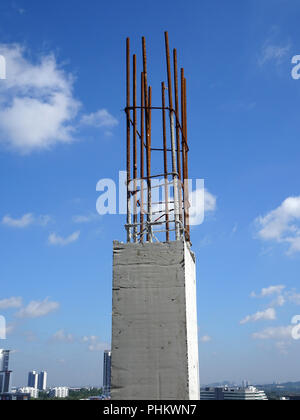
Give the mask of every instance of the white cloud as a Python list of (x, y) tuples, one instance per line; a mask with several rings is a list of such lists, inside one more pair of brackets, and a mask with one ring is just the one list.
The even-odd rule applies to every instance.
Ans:
[(46, 215), (44, 215), (36, 217), (31, 213), (27, 213), (19, 218), (14, 218), (9, 215), (5, 215), (2, 220), (2, 224), (10, 227), (19, 228), (25, 228), (33, 224), (39, 225), (41, 226), (45, 226), (50, 222), (51, 218), (50, 216)]
[(264, 216), (261, 216), (256, 219), (256, 223), (259, 229), (258, 232), (258, 237), (265, 241), (274, 241), (280, 243), (286, 243), (289, 245), (288, 254), (292, 254), (300, 251), (300, 196), (295, 197), (289, 197), (283, 201), (281, 205)]
[(254, 298), (262, 298), (277, 294), (277, 296), (274, 300), (270, 302), (268, 306), (271, 307), (280, 306), (280, 307), (287, 303), (291, 303), (296, 305), (300, 305), (300, 293), (298, 293), (293, 289), (288, 290), (285, 285), (278, 285), (276, 286), (272, 286), (265, 288), (263, 288), (259, 294), (257, 294), (253, 291), (254, 292), (251, 292), (250, 296)]
[(290, 244), (290, 247), (288, 251), (288, 254), (292, 254), (300, 252), (300, 231), (298, 231), (296, 237), (290, 237), (285, 239), (285, 243), (286, 242)]
[(99, 219), (101, 217), (96, 213), (89, 213), (91, 214), (83, 215), (79, 215), (73, 216), (72, 220), (73, 220), (74, 223), (79, 223), (77, 224), (84, 223), (89, 223)]
[(20, 297), (13, 297), (9, 298), (0, 300), (0, 309), (3, 310), (11, 308), (18, 308), (22, 306), (22, 298)]
[(289, 301), (297, 305), (300, 305), (300, 295), (299, 293), (291, 292), (288, 295), (288, 297)]
[(62, 329), (53, 334), (52, 339), (54, 341), (70, 343), (74, 341), (74, 337), (71, 333), (67, 333)]
[(278, 339), (280, 340), (290, 338), (292, 337), (292, 329), (293, 327), (289, 325), (289, 326), (270, 327), (260, 332), (253, 333), (252, 336), (255, 339), (259, 339), (263, 340), (268, 339)]
[[(282, 285), (273, 285), (268, 287), (264, 288), (261, 289), (260, 293), (257, 294), (256, 292), (252, 291), (250, 295), (250, 297), (255, 298), (265, 298), (270, 296), (277, 295), (268, 305), (269, 307), (269, 312), (264, 311), (263, 313), (261, 312), (256, 313), (258, 314), (263, 314), (264, 312), (266, 316), (270, 315), (271, 319), (275, 319), (275, 312), (273, 308), (277, 306), (281, 307), (286, 303), (287, 299), (286, 300), (287, 292), (285, 292), (286, 286)], [(243, 320), (242, 319), (241, 324), (253, 320), (250, 315)], [(274, 311), (274, 318), (272, 318), (272, 311)]]
[(34, 222), (34, 218), (32, 214), (30, 213), (26, 214), (21, 217), (22, 218), (16, 219), (13, 218), (9, 215), (4, 216), (2, 220), (2, 224), (12, 227), (20, 228), (24, 228), (30, 225)]
[(206, 335), (205, 335), (201, 337), (200, 336), (200, 341), (204, 343), (210, 342), (212, 340), (210, 336)]
[(75, 232), (69, 236), (65, 238), (60, 236), (55, 233), (50, 234), (48, 240), (49, 244), (52, 245), (66, 246), (67, 245), (77, 241), (78, 240), (80, 235), (80, 231), (76, 231), (78, 232)]
[(14, 98), (11, 105), (0, 111), (0, 119), (1, 141), (4, 142), (9, 141), (11, 146), (23, 153), (28, 153), (36, 149), (46, 149), (58, 142), (70, 142), (73, 140), (71, 134), (72, 130), (71, 126), (67, 126), (64, 124), (76, 115), (76, 107), (71, 98), (62, 93), (54, 93), (46, 103), (40, 99), (32, 98)]
[(1, 340), (6, 339), (6, 329), (5, 320), (3, 316), (1, 314), (0, 316), (0, 338)]
[(98, 337), (96, 336), (84, 336), (81, 341), (88, 344), (88, 350), (92, 352), (97, 351), (103, 351), (108, 349), (109, 347), (107, 343), (100, 341)]
[(275, 62), (276, 64), (280, 64), (283, 60), (288, 54), (290, 52), (291, 46), (290, 44), (285, 44), (277, 45), (273, 43), (272, 44), (269, 40), (264, 43), (260, 56), (258, 60), (259, 65), (262, 66), (267, 63), (271, 61)]
[(255, 322), (261, 320), (275, 320), (276, 318), (276, 313), (274, 309), (275, 308), (268, 308), (267, 310), (261, 311), (256, 312), (255, 314), (246, 316), (245, 318), (240, 321), (240, 324), (245, 324), (249, 322)]
[(282, 290), (286, 287), (283, 285), (278, 285), (274, 286), (270, 286), (267, 288), (263, 288), (261, 292), (261, 296), (263, 297), (271, 295), (277, 293), (277, 294), (282, 292)]
[(87, 115), (83, 115), (81, 119), (81, 124), (83, 125), (92, 126), (100, 128), (112, 128), (118, 125), (118, 120), (114, 117), (105, 109), (101, 109), (96, 112)]
[(282, 204), (279, 207), (262, 217), (260, 216), (257, 221), (261, 228), (258, 233), (261, 238), (267, 240), (281, 240), (286, 232), (294, 232), (298, 230), (296, 226), (291, 223), (300, 220), (300, 196), (297, 197), (290, 197), (284, 200)]
[(59, 304), (58, 302), (50, 301), (47, 297), (45, 300), (41, 301), (31, 301), (26, 307), (21, 309), (16, 315), (17, 317), (22, 318), (37, 318), (45, 316), (54, 311), (58, 309), (60, 305)]
[(80, 125), (92, 125), (106, 129), (111, 129), (119, 123), (105, 108), (84, 116), (80, 120), (79, 111), (82, 105), (75, 97), (73, 92), (74, 80), (73, 76), (62, 69), (53, 54), (42, 54), (35, 62), (25, 48), (17, 44), (0, 44), (0, 54), (6, 58), (7, 77), (0, 85), (0, 143), (22, 154), (27, 154), (37, 150), (47, 150), (59, 143), (69, 143), (75, 140), (74, 133)]
[(94, 342), (90, 344), (89, 343), (88, 350), (92, 352), (96, 351), (97, 352), (103, 351), (107, 349), (107, 343), (101, 342)]
[(204, 208), (205, 212), (212, 212), (216, 210), (216, 203), (217, 199), (216, 196), (215, 196), (205, 189), (204, 202)]
[(7, 64), (7, 79), (0, 85), (0, 91), (2, 98), (0, 105), (0, 142), (1, 142), (22, 153), (29, 153), (35, 150), (47, 149), (59, 142), (72, 142), (72, 121), (79, 111), (80, 103), (73, 96), (73, 78), (59, 67), (53, 54), (44, 55), (40, 57), (39, 61), (34, 63), (27, 58), (27, 51), (18, 44), (12, 45), (0, 45), (0, 52), (5, 56)]
[(276, 285), (274, 286), (270, 286), (266, 288), (262, 288), (261, 292), (258, 295), (254, 292), (252, 292), (250, 296), (253, 297), (264, 297), (269, 296), (275, 294), (280, 294), (285, 288), (285, 286), (283, 285)]
[(276, 299), (271, 302), (270, 306), (280, 306), (280, 307), (282, 306), (286, 303), (286, 299), (283, 295), (279, 295)]
[(217, 200), (215, 196), (205, 189), (198, 188), (190, 193), (190, 198), (189, 196), (191, 206), (189, 210), (190, 218), (190, 226), (197, 225), (202, 223), (206, 213), (213, 212), (216, 210), (216, 202)]

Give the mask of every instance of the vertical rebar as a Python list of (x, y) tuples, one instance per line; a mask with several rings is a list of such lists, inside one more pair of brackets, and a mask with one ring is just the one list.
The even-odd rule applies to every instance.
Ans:
[[(177, 169), (179, 181), (178, 180), (179, 212), (179, 216), (181, 223), (183, 222), (182, 211), (183, 211), (182, 207), (182, 193), (183, 189), (182, 185), (183, 185), (182, 181), (183, 179), (181, 171), (181, 165), (180, 144), (180, 140), (179, 117), (179, 106), (178, 83), (178, 78), (177, 55), (177, 51), (175, 48), (173, 51), (174, 77), (175, 97), (175, 107), (176, 129), (176, 136), (177, 158)], [(182, 228), (180, 232), (183, 232)]]
[(172, 170), (173, 174), (174, 196), (174, 211), (175, 229), (175, 233), (176, 241), (180, 239), (179, 214), (178, 189), (178, 175), (176, 161), (175, 131), (174, 128), (174, 115), (172, 93), (171, 68), (170, 67), (170, 54), (169, 45), (168, 34), (169, 33), (165, 32), (165, 38), (166, 56), (167, 66), (168, 84), (169, 104), (170, 126), (171, 141), (172, 157)]
[(133, 58), (133, 181), (133, 190), (134, 188), (133, 195), (133, 221), (134, 225), (133, 232), (133, 238), (134, 242), (137, 242), (137, 180), (137, 123), (137, 71), (136, 60), (136, 56), (134, 53)]
[[(167, 84), (161, 83), (162, 94), (163, 149), (152, 148), (152, 109), (160, 109), (160, 107), (152, 107), (152, 89), (148, 84), (146, 46), (145, 37), (142, 37), (142, 50), (143, 70), (141, 74), (141, 81), (140, 106), (138, 106), (137, 69), (137, 59), (134, 53), (133, 58), (133, 75), (131, 80), (130, 45), (130, 39), (126, 38), (126, 99), (127, 135), (127, 154), (126, 158), (127, 168), (127, 242), (144, 242), (146, 234), (147, 241), (151, 242), (155, 239), (153, 228), (154, 224), (161, 224), (165, 223), (166, 241), (170, 241), (171, 223), (175, 223), (175, 239), (179, 240), (184, 233), (185, 239), (190, 241), (189, 211), (188, 164), (187, 122), (187, 95), (186, 81), (183, 68), (181, 71), (181, 95), (179, 89), (177, 50), (173, 49), (173, 69), (171, 69), (168, 32), (165, 32), (165, 40), (167, 71)], [(152, 225), (152, 179), (151, 170), (151, 151), (163, 151), (165, 196), (165, 208), (161, 211), (162, 215)], [(166, 124), (167, 112), (169, 113), (170, 135), (171, 149), (168, 148), (168, 136)], [(170, 198), (174, 204), (172, 209), (175, 218), (170, 217)], [(169, 104), (166, 106), (166, 89), (168, 89)], [(171, 151), (171, 164), (168, 165), (168, 151)], [(173, 186), (173, 198), (169, 188), (169, 184)], [(140, 140), (140, 151), (138, 151), (137, 136)], [(138, 205), (140, 209), (140, 215), (138, 224)], [(140, 134), (137, 128), (140, 119)], [(133, 130), (133, 135), (131, 141), (131, 125)], [(133, 92), (131, 93), (131, 81), (133, 85)], [(138, 184), (138, 175), (140, 175), (140, 183)], [(173, 109), (173, 96), (175, 92), (174, 103)], [(164, 201), (158, 201), (159, 206)], [(140, 107), (140, 116), (137, 115)], [(140, 161), (140, 169), (137, 168)], [(131, 106), (131, 95), (133, 97)], [(147, 219), (144, 217), (147, 212)], [(174, 82), (174, 92), (172, 84)]]
[(140, 186), (141, 193), (140, 196), (140, 242), (143, 242), (144, 238), (144, 233), (143, 235), (144, 227), (144, 179), (143, 181), (144, 175), (144, 108), (143, 110), (144, 104), (144, 74), (142, 71), (141, 76), (141, 104), (140, 127), (140, 179), (141, 177)]
[(168, 177), (167, 172), (168, 174), (167, 152), (167, 146), (166, 125), (165, 100), (165, 85), (163, 81), (162, 84), (162, 111), (163, 133), (163, 143), (164, 163), (165, 185), (165, 209), (166, 231), (166, 242), (169, 242), (170, 238), (169, 225), (169, 208), (168, 187)]
[[(130, 145), (130, 136), (131, 132), (130, 121), (130, 108), (129, 110), (130, 104), (130, 40), (131, 39), (127, 38), (126, 43), (126, 104), (127, 126), (127, 225), (131, 225), (131, 197), (129, 189), (130, 180), (131, 176), (131, 171), (130, 164), (131, 166), (130, 152), (131, 154)], [(131, 228), (127, 226), (127, 242), (131, 242)]]
[(184, 78), (184, 124), (185, 146), (185, 167), (186, 185), (185, 189), (186, 201), (186, 211), (185, 209), (186, 217), (186, 221), (187, 237), (188, 235), (187, 240), (190, 241), (190, 234), (189, 213), (189, 206), (190, 208), (189, 198), (188, 177), (189, 177), (188, 170), (188, 153), (189, 151), (187, 137), (187, 93), (186, 78)]
[(186, 204), (187, 206), (186, 199), (185, 189), (186, 183), (186, 161), (185, 157), (186, 153), (185, 140), (185, 131), (184, 126), (185, 122), (184, 103), (184, 95), (185, 97), (184, 90), (184, 70), (185, 69), (181, 68), (181, 119), (181, 139), (182, 161), (183, 182), (184, 198), (184, 219), (185, 237), (186, 235)]
[[(149, 184), (148, 191), (148, 220), (150, 224), (152, 221), (152, 207), (151, 180), (151, 133), (152, 113), (152, 109), (151, 111), (152, 103), (152, 90), (151, 86), (149, 86), (148, 97), (148, 131), (147, 152), (148, 150), (147, 156), (148, 154), (147, 163), (147, 175)], [(152, 243), (152, 227), (149, 223), (148, 227), (149, 235), (148, 241)]]
[(145, 37), (142, 37), (142, 46), (143, 64), (144, 81), (144, 85), (145, 107), (145, 114), (147, 115), (148, 98), (148, 94), (147, 75), (147, 66), (146, 47), (146, 42)]
[(181, 172), (180, 153), (180, 143), (179, 122), (179, 118), (178, 113), (179, 115), (179, 108), (178, 87), (178, 80), (177, 59), (177, 52), (175, 48), (173, 51), (174, 72), (174, 76), (175, 96), (175, 103), (176, 123), (176, 136), (177, 156), (177, 168), (179, 179), (181, 179)]
[(147, 72), (147, 67), (146, 46), (146, 42), (144, 37), (142, 37), (142, 44), (143, 62), (144, 84), (144, 90), (145, 112), (146, 138), (146, 149), (147, 171), (147, 241), (150, 242), (152, 241), (151, 227), (150, 222), (151, 224), (151, 219), (152, 207), (151, 202), (152, 198), (151, 189), (151, 146), (149, 128), (149, 110), (150, 112), (149, 106), (148, 95)]

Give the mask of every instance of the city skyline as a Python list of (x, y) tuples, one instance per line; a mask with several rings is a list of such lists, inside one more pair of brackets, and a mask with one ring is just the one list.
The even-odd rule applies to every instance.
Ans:
[[(239, 383), (246, 377), (252, 383), (268, 383), (300, 380), (300, 372), (296, 370), (300, 341), (293, 338), (293, 317), (300, 314), (300, 290), (298, 279), (300, 257), (299, 120), (300, 80), (293, 79), (294, 57), (299, 54), (299, 6), (295, 0), (235, 1), (208, 0), (184, 4), (176, 0), (145, 6), (134, 0), (132, 13), (118, 0), (104, 4), (91, 0), (89, 9), (78, 0), (69, 8), (67, 0), (40, 4), (32, 0), (3, 1), (0, 6), (0, 54), (7, 58), (6, 80), (0, 80), (0, 144), (1, 186), (0, 227), (1, 277), (0, 312), (7, 322), (7, 340), (0, 340), (0, 347), (11, 349), (12, 386), (22, 386), (30, 369), (49, 372), (49, 385), (82, 386), (102, 386), (103, 351), (110, 348), (111, 330), (112, 240), (126, 241), (124, 215), (98, 215), (96, 209), (98, 180), (106, 178), (118, 181), (119, 171), (125, 170), (125, 57), (124, 52), (126, 36), (133, 38), (132, 50), (140, 55), (140, 37), (145, 36), (148, 42), (149, 73), (154, 87), (166, 78), (160, 52), (164, 45), (163, 32), (168, 29), (172, 45), (180, 50), (179, 63), (184, 62), (188, 81), (188, 101), (190, 160), (190, 178), (205, 180), (205, 219), (203, 224), (191, 227), (193, 250), (197, 255), (197, 296), (199, 337), (200, 383), (220, 382), (227, 378)], [(154, 90), (153, 103), (159, 102), (159, 92)]]

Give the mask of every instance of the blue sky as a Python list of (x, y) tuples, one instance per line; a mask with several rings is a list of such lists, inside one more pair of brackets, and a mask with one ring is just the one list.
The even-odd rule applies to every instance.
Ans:
[(9, 327), (7, 341), (0, 341), (0, 346), (13, 349), (11, 367), (14, 372), (14, 385), (24, 385), (28, 370), (48, 370), (50, 385), (102, 385), (102, 352), (109, 345), (111, 322), (112, 240), (125, 240), (124, 215), (96, 216), (96, 183), (103, 177), (117, 180), (119, 170), (125, 170), (125, 120), (122, 109), (125, 105), (125, 38), (130, 36), (133, 50), (140, 54), (140, 39), (143, 34), (147, 40), (150, 78), (154, 91), (154, 102), (159, 99), (161, 81), (165, 79), (164, 41), (163, 32), (168, 29), (172, 48), (176, 47), (188, 80), (188, 112), (190, 152), (190, 178), (203, 178), (213, 204), (207, 210), (204, 224), (192, 228), (193, 249), (197, 256), (198, 304), (201, 383), (228, 379), (240, 382), (244, 378), (254, 382), (300, 380), (298, 365), (299, 342), (291, 338), (291, 318), (300, 312), (300, 232), (299, 143), (300, 81), (292, 78), (292, 57), (300, 53), (299, 4), (296, 0), (192, 1), (108, 2), (68, 0), (47, 2), (2, 0), (0, 7), (0, 53), (7, 58), (7, 80), (0, 80), (0, 185), (1, 193), (0, 218), (0, 313), (6, 317)]

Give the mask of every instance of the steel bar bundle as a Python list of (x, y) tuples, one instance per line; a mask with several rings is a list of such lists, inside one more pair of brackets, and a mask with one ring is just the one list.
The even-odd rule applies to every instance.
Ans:
[[(177, 50), (173, 49), (173, 79), (172, 72), (168, 33), (165, 31), (165, 41), (167, 76), (167, 84), (161, 82), (161, 106), (152, 106), (152, 88), (148, 83), (146, 41), (142, 36), (142, 69), (139, 79), (140, 95), (138, 90), (137, 57), (135, 53), (132, 58), (132, 73), (131, 69), (130, 40), (126, 39), (126, 122), (127, 144), (126, 158), (127, 164), (127, 222), (125, 226), (127, 231), (127, 242), (145, 242), (178, 240), (184, 238), (190, 242), (188, 172), (188, 154), (189, 150), (187, 138), (187, 107), (186, 80), (183, 67), (180, 71), (180, 89), (178, 81), (178, 67)], [(161, 110), (162, 126), (161, 143), (153, 145), (154, 134), (152, 112)], [(163, 188), (162, 198), (157, 201), (152, 200), (154, 188)], [(152, 163), (162, 168), (158, 174), (152, 172)], [(153, 159), (153, 152), (161, 152), (162, 157), (161, 162), (157, 160), (157, 153)], [(154, 185), (153, 180), (162, 177), (162, 184)], [(169, 132), (167, 128), (167, 114), (169, 119)], [(166, 90), (167, 92), (168, 104), (166, 104)], [(160, 240), (162, 234), (166, 235)]]

